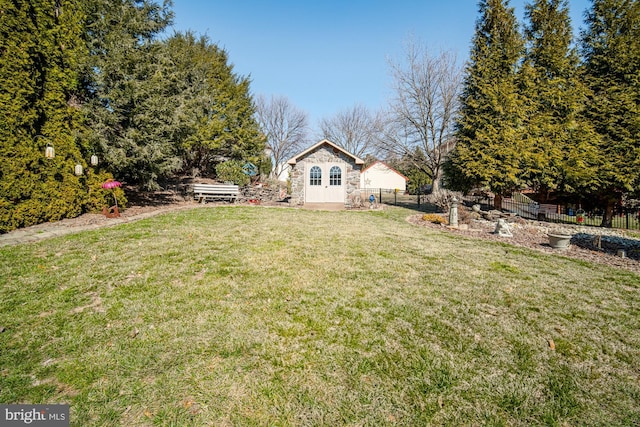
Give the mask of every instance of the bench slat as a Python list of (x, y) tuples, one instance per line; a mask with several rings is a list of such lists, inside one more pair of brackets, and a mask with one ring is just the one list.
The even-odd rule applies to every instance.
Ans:
[(239, 185), (223, 184), (194, 184), (194, 192), (195, 198), (204, 203), (208, 199), (228, 199), (233, 200), (237, 199), (239, 192)]

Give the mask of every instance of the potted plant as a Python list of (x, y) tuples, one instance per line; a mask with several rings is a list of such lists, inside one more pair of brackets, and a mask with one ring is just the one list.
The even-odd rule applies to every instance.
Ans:
[(549, 245), (554, 249), (562, 250), (566, 249), (570, 246), (570, 242), (572, 235), (559, 232), (548, 232)]

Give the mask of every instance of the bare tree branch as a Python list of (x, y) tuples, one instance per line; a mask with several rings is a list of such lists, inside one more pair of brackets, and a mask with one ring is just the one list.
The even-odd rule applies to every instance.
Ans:
[(306, 112), (298, 109), (284, 96), (272, 96), (269, 101), (263, 96), (258, 96), (255, 101), (256, 116), (261, 128), (267, 139), (267, 147), (270, 152), (273, 164), (271, 174), (271, 178), (279, 178), (283, 170), (282, 166), (284, 162), (297, 153), (307, 143), (308, 129), (308, 120)]
[(320, 123), (321, 138), (327, 139), (342, 147), (349, 152), (361, 158), (368, 154), (374, 154), (379, 134), (382, 128), (382, 121), (379, 114), (372, 114), (364, 105), (355, 105), (354, 107), (340, 112), (333, 117), (329, 118), (323, 118)]
[(398, 157), (408, 159), (419, 169), (427, 173), (433, 179), (433, 191), (439, 190), (442, 164), (446, 155), (454, 146), (454, 123), (459, 107), (459, 100), (462, 78), (462, 70), (454, 53), (444, 51), (435, 56), (431, 56), (428, 50), (411, 39), (407, 44), (404, 61), (400, 63), (389, 62), (393, 80), (394, 97), (392, 101), (381, 144), (381, 148), (388, 157)]

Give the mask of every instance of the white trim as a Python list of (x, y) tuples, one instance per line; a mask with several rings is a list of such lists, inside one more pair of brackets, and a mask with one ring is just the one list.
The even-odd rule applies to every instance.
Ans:
[(295, 165), (298, 159), (305, 156), (312, 151), (325, 144), (331, 146), (335, 150), (337, 150), (341, 152), (345, 155), (354, 159), (356, 164), (364, 164), (363, 160), (345, 150), (334, 143), (326, 139), (324, 139), (300, 153), (293, 157), (286, 162), (290, 165)]

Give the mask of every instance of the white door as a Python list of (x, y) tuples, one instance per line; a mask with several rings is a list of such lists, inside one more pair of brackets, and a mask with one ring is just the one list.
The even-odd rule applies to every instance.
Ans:
[(321, 165), (316, 164), (307, 169), (307, 175), (305, 181), (305, 202), (312, 203), (317, 203), (324, 202), (324, 187), (323, 182), (324, 174)]
[(336, 164), (327, 164), (328, 178), (328, 186), (325, 182), (325, 202), (332, 203), (344, 203), (345, 196), (344, 185), (344, 166)]
[(305, 202), (312, 203), (344, 203), (344, 192), (345, 169), (344, 164), (330, 163), (323, 163), (321, 164), (315, 164), (308, 168), (307, 172), (305, 188)]

